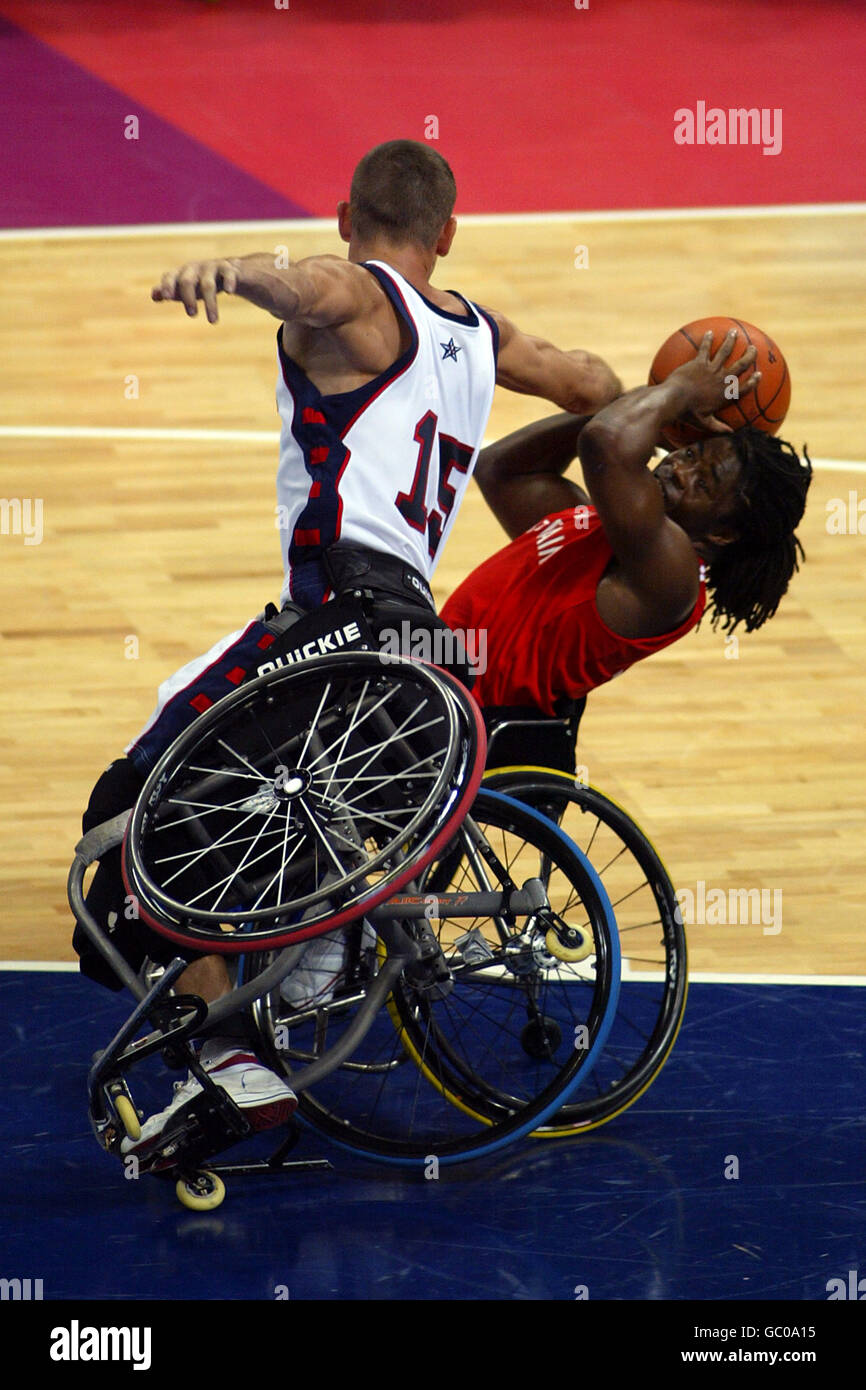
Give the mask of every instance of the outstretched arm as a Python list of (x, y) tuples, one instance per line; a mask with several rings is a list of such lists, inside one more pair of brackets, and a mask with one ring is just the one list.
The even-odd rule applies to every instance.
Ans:
[[(663, 589), (672, 609), (694, 582), (693, 548), (681, 528), (667, 518), (661, 488), (647, 466), (665, 424), (687, 416), (712, 433), (730, 433), (729, 427), (714, 418), (713, 412), (725, 404), (725, 385), (732, 375), (739, 375), (753, 363), (756, 349), (750, 348), (739, 360), (731, 362), (735, 333), (730, 333), (713, 358), (709, 355), (713, 334), (706, 334), (696, 357), (671, 373), (662, 384), (630, 391), (598, 413), (581, 432), (577, 449), (587, 487), (617, 559), (636, 594), (659, 601)], [(752, 390), (760, 375), (752, 373), (741, 390)]]
[(271, 253), (256, 253), (245, 257), (189, 263), (176, 271), (166, 273), (151, 293), (153, 301), (181, 301), (190, 316), (196, 316), (198, 300), (203, 301), (209, 323), (218, 322), (217, 296), (221, 292), (240, 296), (283, 321), (295, 321), (314, 327), (334, 326), (360, 316), (378, 303), (375, 279), (358, 265), (335, 256), (312, 257), (280, 268)]
[(482, 450), (477, 461), (474, 475), (486, 502), (511, 539), (516, 537), (547, 515), (588, 502), (587, 494), (573, 481), (563, 476), (570, 463), (577, 457), (578, 436), (590, 417), (566, 413), (556, 415), (521, 428)]
[(497, 383), (518, 393), (538, 396), (574, 414), (586, 414), (599, 409), (621, 394), (622, 384), (608, 364), (599, 357), (580, 349), (565, 352), (546, 340), (523, 333), (503, 315), (488, 310), (499, 328), (499, 349), (497, 369)]

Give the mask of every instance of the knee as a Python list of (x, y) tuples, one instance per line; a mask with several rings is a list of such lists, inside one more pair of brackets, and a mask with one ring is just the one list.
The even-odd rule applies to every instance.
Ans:
[(127, 756), (114, 761), (98, 780), (92, 791), (88, 805), (82, 819), (82, 827), (84, 833), (108, 820), (133, 806), (144, 783), (144, 779)]

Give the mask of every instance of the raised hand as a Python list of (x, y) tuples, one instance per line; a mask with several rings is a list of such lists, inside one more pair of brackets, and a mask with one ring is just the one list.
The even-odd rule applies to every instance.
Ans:
[(238, 264), (232, 260), (210, 260), (190, 263), (177, 270), (163, 274), (159, 285), (152, 288), (151, 297), (154, 302), (177, 301), (184, 303), (188, 315), (197, 316), (197, 300), (203, 301), (208, 321), (215, 324), (218, 320), (217, 295), (221, 292), (231, 294), (236, 293), (238, 281)]
[[(737, 330), (730, 330), (715, 354), (711, 356), (712, 332), (704, 334), (697, 356), (675, 369), (667, 380), (686, 387), (686, 396), (681, 415), (686, 416), (711, 433), (730, 433), (732, 427), (716, 418), (714, 412), (724, 406), (730, 397), (726, 393), (731, 377), (738, 378), (755, 360), (757, 349), (753, 344), (736, 360), (732, 361)], [(753, 390), (761, 378), (761, 372), (754, 372), (737, 388), (740, 397)]]

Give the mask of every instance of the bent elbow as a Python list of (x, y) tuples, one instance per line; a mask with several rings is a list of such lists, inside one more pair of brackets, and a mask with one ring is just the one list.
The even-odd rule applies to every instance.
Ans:
[(580, 433), (577, 446), (579, 459), (585, 475), (602, 471), (613, 454), (616, 437), (616, 431), (598, 417), (589, 420)]

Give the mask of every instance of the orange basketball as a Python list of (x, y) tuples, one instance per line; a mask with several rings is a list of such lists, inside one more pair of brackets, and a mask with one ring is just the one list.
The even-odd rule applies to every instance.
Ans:
[[(712, 352), (716, 353), (728, 331), (737, 330), (733, 361), (743, 354), (752, 343), (758, 348), (754, 365), (740, 376), (743, 385), (753, 371), (758, 370), (762, 375), (757, 387), (740, 399), (732, 400), (716, 412), (716, 416), (735, 429), (748, 425), (774, 435), (784, 420), (790, 403), (791, 385), (787, 364), (778, 347), (763, 331), (744, 321), (723, 317), (712, 317), (689, 323), (670, 336), (657, 352), (650, 368), (649, 384), (659, 384), (676, 368), (695, 357), (706, 332), (713, 331)], [(707, 432), (679, 420), (664, 428), (664, 438), (675, 448), (708, 436)]]

